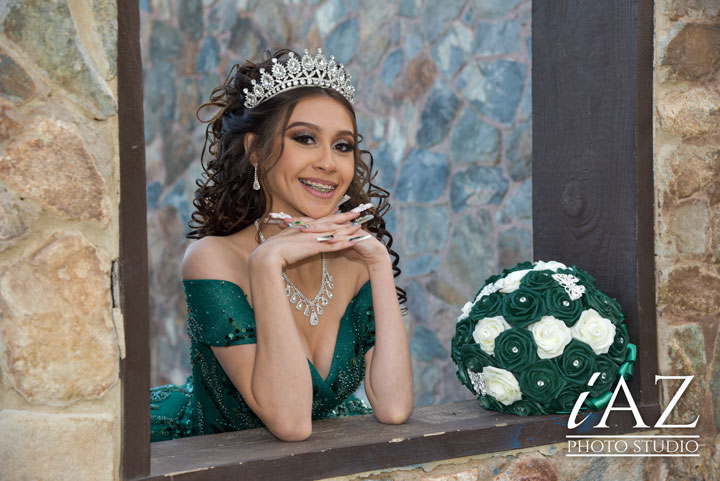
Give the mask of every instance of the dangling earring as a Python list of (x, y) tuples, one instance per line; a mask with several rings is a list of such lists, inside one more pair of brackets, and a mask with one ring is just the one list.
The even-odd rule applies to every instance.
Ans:
[(257, 165), (255, 165), (254, 168), (254, 176), (253, 189), (256, 191), (260, 190), (261, 188), (258, 178), (257, 169)]

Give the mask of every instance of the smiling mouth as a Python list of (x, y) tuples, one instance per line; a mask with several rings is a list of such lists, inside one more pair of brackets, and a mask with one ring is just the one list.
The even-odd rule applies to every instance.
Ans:
[(331, 185), (323, 184), (311, 181), (304, 179), (300, 179), (300, 182), (314, 190), (320, 193), (327, 194), (334, 191), (337, 185)]

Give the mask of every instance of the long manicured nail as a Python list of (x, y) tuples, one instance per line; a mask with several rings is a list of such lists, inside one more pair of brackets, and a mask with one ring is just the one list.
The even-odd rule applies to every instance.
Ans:
[(352, 211), (349, 212), (358, 213), (359, 213), (373, 207), (373, 203), (366, 203), (358, 206), (350, 210)]
[(351, 197), (349, 195), (345, 194), (341, 199), (339, 203), (338, 202), (338, 207), (349, 200), (350, 200)]
[(357, 242), (371, 238), (372, 236), (371, 234), (367, 234), (365, 235), (357, 236), (349, 238), (348, 240), (350, 241)]
[(315, 239), (320, 242), (326, 242), (334, 238), (334, 235), (330, 234), (327, 235), (319, 236)]
[(359, 225), (364, 223), (374, 218), (375, 216), (371, 214), (370, 214), (357, 218), (351, 222), (354, 225)]
[(309, 225), (301, 221), (293, 221), (295, 222), (288, 223), (288, 227), (293, 228), (309, 228)]
[(286, 224), (286, 222), (282, 220), (276, 219), (266, 219), (264, 222), (267, 224), (279, 225)]
[(279, 212), (275, 213), (276, 212), (271, 212), (268, 216), (274, 219), (288, 219), (293, 217), (283, 212)]

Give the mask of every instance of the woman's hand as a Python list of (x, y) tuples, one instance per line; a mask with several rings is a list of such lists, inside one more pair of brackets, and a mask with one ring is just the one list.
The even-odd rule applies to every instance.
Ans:
[[(258, 262), (264, 266), (278, 262), (282, 268), (323, 252), (331, 252), (354, 247), (356, 241), (347, 240), (362, 234), (361, 225), (354, 225), (350, 222), (357, 217), (357, 213), (347, 212), (349, 213), (333, 214), (317, 219), (302, 217), (294, 217), (286, 220), (288, 224), (282, 225), (283, 230), (279, 233), (270, 237), (253, 251), (250, 258), (251, 265)], [(286, 227), (290, 223), (294, 227)]]

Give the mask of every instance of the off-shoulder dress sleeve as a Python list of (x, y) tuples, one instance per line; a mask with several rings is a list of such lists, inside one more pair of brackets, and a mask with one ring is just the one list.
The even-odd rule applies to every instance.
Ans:
[(220, 280), (205, 279), (183, 281), (188, 309), (188, 332), (191, 338), (197, 342), (210, 346), (226, 346), (256, 343), (256, 335), (254, 313), (245, 294), (239, 286), (232, 282)]

